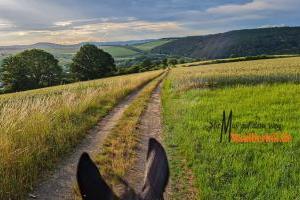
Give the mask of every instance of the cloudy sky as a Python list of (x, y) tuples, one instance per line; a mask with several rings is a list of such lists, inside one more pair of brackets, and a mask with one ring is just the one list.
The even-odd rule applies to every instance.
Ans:
[(157, 38), (178, 36), (199, 35), (221, 32), (238, 29), (275, 26), (296, 26), (300, 25), (300, 0), (0, 0), (0, 45), (25, 44), (30, 44), (38, 42), (52, 42), (64, 44), (71, 44), (86, 41), (118, 41)]

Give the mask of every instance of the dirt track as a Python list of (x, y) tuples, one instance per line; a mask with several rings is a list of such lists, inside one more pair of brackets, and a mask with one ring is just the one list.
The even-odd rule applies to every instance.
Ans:
[[(148, 141), (150, 137), (155, 138), (159, 141), (162, 141), (161, 135), (162, 133), (161, 107), (161, 98), (160, 94), (161, 90), (161, 83), (154, 91), (152, 95), (148, 105), (146, 109), (141, 117), (140, 123), (138, 127), (138, 131), (140, 135), (140, 142), (138, 146), (137, 153), (137, 161), (135, 165), (126, 175), (126, 177), (131, 186), (137, 191), (141, 191), (144, 177), (146, 158), (148, 147)], [(168, 199), (167, 196), (166, 194), (165, 199)]]
[[(37, 198), (34, 199), (49, 200), (67, 200), (72, 199), (73, 184), (76, 183), (76, 171), (77, 163), (82, 152), (89, 152), (92, 156), (99, 152), (101, 146), (106, 137), (117, 123), (126, 109), (136, 97), (142, 89), (142, 88), (127, 97), (121, 102), (103, 119), (99, 122), (97, 126), (93, 128), (79, 146), (72, 153), (67, 156), (67, 159), (63, 160), (58, 166), (51, 176), (45, 178), (45, 181), (41, 182), (37, 188), (31, 194)], [(161, 83), (152, 93), (148, 106), (141, 117), (138, 129), (140, 136), (140, 142), (137, 151), (137, 161), (131, 170), (127, 173), (125, 177), (133, 188), (137, 191), (141, 190), (144, 174), (146, 158), (146, 154), (148, 149), (148, 141), (150, 137), (156, 138), (157, 140), (161, 141), (162, 126), (161, 119), (161, 100), (160, 96), (161, 88)], [(167, 194), (165, 199), (168, 199)]]
[[(34, 190), (30, 195), (36, 198), (33, 199), (50, 200), (67, 200), (72, 198), (72, 187), (75, 182), (76, 178), (76, 169), (78, 161), (80, 156), (83, 152), (87, 152), (93, 155), (99, 151), (102, 144), (104, 140), (111, 130), (116, 124), (121, 117), (123, 113), (126, 109), (139, 93), (142, 88), (128, 96), (122, 101), (104, 118), (91, 130), (89, 132), (84, 140), (76, 148), (73, 152), (66, 156), (66, 158), (58, 165), (56, 170), (48, 177), (45, 178)], [(27, 198), (32, 200), (32, 197)]]

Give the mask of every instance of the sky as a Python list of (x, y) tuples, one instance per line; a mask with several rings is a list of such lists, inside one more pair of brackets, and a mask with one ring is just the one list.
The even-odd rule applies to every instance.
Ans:
[(73, 44), (83, 42), (90, 42), (94, 41), (101, 42), (164, 38), (167, 37), (177, 37), (193, 35), (203, 35), (229, 31), (230, 30), (279, 26), (300, 26), (300, 0), (0, 0), (0, 45), (32, 44), (39, 42), (49, 42), (63, 44)]

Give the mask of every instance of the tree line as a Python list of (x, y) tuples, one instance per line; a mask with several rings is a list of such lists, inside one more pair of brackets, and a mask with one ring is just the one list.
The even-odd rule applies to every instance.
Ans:
[(2, 85), (2, 93), (14, 92), (40, 88), (75, 82), (80, 81), (84, 81), (97, 79), (110, 76), (142, 72), (152, 70), (163, 68), (166, 68), (171, 65), (175, 65), (179, 62), (175, 59), (165, 59), (153, 62), (151, 59), (144, 59), (139, 65), (135, 65), (131, 67), (116, 67), (114, 58), (108, 53), (94, 45), (88, 44), (81, 47), (80, 49), (73, 58), (68, 71), (66, 71), (59, 65), (59, 61), (51, 54), (43, 50), (37, 49), (26, 50), (16, 55), (5, 58), (2, 63), (0, 69), (0, 82)]
[(157, 60), (158, 59), (152, 58), (144, 58), (144, 59), (136, 64), (134, 64), (131, 66), (126, 65), (125, 67), (119, 67), (118, 69), (118, 73), (121, 74), (126, 74), (142, 72), (151, 70), (164, 69), (168, 68), (169, 67), (173, 67), (178, 64), (182, 64), (187, 62), (186, 61), (185, 59), (181, 59), (179, 60), (175, 58), (165, 58)]
[(70, 66), (70, 70), (67, 72), (63, 71), (62, 67), (59, 65), (59, 61), (51, 54), (43, 50), (38, 49), (26, 50), (16, 55), (5, 58), (1, 64), (0, 73), (0, 78), (3, 92), (13, 92), (34, 89), (79, 81), (83, 81), (96, 79), (112, 75), (116, 72), (115, 62), (112, 56), (97, 47), (97, 46), (88, 44), (81, 47), (74, 57)]

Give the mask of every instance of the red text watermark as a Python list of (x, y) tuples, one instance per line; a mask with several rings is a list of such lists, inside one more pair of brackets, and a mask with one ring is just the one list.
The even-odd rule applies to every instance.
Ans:
[(292, 141), (292, 136), (288, 133), (275, 133), (260, 135), (255, 133), (243, 134), (244, 135), (233, 133), (231, 135), (231, 142), (236, 143), (287, 143)]

